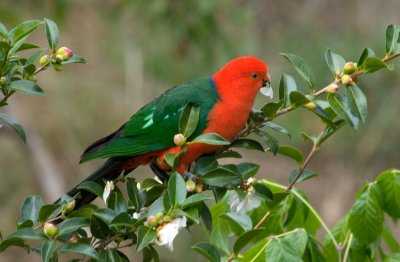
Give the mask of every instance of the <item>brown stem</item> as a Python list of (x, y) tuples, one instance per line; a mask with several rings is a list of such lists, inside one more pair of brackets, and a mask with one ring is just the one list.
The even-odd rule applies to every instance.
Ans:
[(9, 97), (13, 95), (15, 92), (15, 90), (11, 90), (9, 93), (0, 100), (0, 107), (5, 106), (2, 104), (5, 104)]

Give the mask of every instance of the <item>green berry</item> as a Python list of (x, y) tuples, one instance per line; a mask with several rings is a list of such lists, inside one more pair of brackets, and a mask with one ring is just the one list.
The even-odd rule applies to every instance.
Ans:
[(347, 74), (343, 74), (345, 75), (342, 75), (341, 79), (341, 83), (345, 86), (347, 86), (351, 85), (352, 81), (353, 81), (351, 76)]
[(58, 230), (57, 226), (56, 226), (53, 224), (49, 222), (46, 222), (44, 226), (44, 234), (49, 237), (52, 238), (53, 238), (58, 234)]
[(64, 215), (68, 214), (74, 210), (76, 202), (77, 201), (73, 200), (67, 203), (67, 204), (63, 206), (62, 210), (63, 214), (66, 214)]
[(176, 134), (174, 137), (174, 142), (177, 146), (181, 146), (185, 144), (186, 143), (186, 139), (184, 135), (182, 134)]
[(6, 86), (8, 81), (7, 82), (7, 77), (3, 76), (0, 78), (0, 87)]
[(330, 94), (334, 94), (339, 90), (339, 86), (335, 83), (330, 84), (327, 88), (326, 91), (326, 92)]
[(350, 75), (354, 73), (356, 70), (356, 64), (352, 62), (348, 62), (344, 65), (343, 69), (343, 73), (346, 74)]
[(171, 222), (172, 221), (172, 217), (168, 215), (166, 215), (163, 217), (163, 221), (166, 223)]

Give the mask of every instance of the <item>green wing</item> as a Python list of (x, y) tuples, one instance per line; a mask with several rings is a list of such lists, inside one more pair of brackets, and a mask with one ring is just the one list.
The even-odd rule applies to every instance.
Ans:
[(154, 151), (168, 148), (174, 146), (173, 136), (179, 132), (179, 119), (182, 111), (186, 104), (190, 103), (200, 108), (200, 114), (198, 126), (193, 134), (189, 139), (197, 136), (206, 128), (208, 114), (215, 105), (219, 98), (215, 85), (211, 77), (185, 83), (172, 88), (142, 108), (126, 123), (118, 130), (106, 137), (97, 141), (87, 148), (81, 158), (81, 162), (97, 158), (113, 157), (134, 156)]

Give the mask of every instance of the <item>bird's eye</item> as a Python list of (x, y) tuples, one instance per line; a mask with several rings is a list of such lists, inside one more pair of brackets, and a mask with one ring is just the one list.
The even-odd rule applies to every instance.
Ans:
[(256, 73), (252, 73), (251, 76), (251, 78), (256, 79), (258, 76), (258, 74)]

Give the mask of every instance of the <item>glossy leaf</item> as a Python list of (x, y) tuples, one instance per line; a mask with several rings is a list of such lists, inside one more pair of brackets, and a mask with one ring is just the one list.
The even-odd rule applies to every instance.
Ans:
[(200, 242), (201, 243), (197, 243), (191, 247), (191, 248), (195, 250), (202, 255), (208, 260), (212, 262), (218, 262), (221, 260), (218, 252), (215, 247), (208, 243)]
[(275, 123), (268, 121), (263, 124), (263, 126), (268, 127), (282, 134), (287, 135), (290, 139), (291, 137), (291, 136), (288, 130), (285, 128)]
[(26, 221), (29, 220), (35, 223), (37, 222), (40, 209), (43, 205), (43, 201), (41, 197), (36, 195), (35, 196), (31, 196), (25, 199), (20, 208), (21, 218), (22, 221)]
[(325, 56), (326, 63), (328, 64), (329, 68), (332, 73), (335, 78), (336, 76), (336, 75), (341, 73), (346, 62), (344, 58), (341, 56), (335, 53), (331, 52), (332, 51), (328, 48), (326, 51)]
[(205, 133), (207, 134), (203, 134), (197, 137), (189, 143), (203, 143), (213, 145), (228, 145), (231, 143), (221, 136), (215, 133)]
[(297, 149), (291, 146), (287, 145), (280, 145), (277, 152), (282, 155), (286, 156), (296, 161), (299, 165), (299, 166), (303, 163), (304, 159), (303, 154)]
[(212, 197), (208, 195), (200, 193), (192, 195), (185, 199), (181, 205), (181, 208), (184, 209), (185, 209), (192, 206), (204, 201), (213, 199), (212, 198)]
[(117, 213), (126, 212), (128, 208), (127, 204), (120, 191), (118, 190), (114, 190), (110, 195), (107, 201), (107, 206), (111, 209), (117, 212)]
[(90, 225), (90, 220), (86, 218), (74, 217), (76, 218), (70, 218), (62, 222), (59, 227), (59, 231), (58, 235), (60, 236), (74, 232), (83, 227), (86, 227)]
[[(4, 121), (5, 122), (13, 128), (17, 133), (21, 139), (25, 142), (26, 142), (26, 135), (24, 130), (20, 124), (14, 119), (7, 115), (2, 113), (0, 113), (0, 120)], [(1, 129), (1, 124), (0, 127)]]
[(57, 248), (56, 241), (45, 241), (42, 246), (41, 249), (42, 262), (48, 262), (53, 261), (54, 256)]
[(346, 124), (346, 121), (342, 119), (335, 121), (333, 126), (329, 126), (325, 131), (322, 136), (319, 143), (320, 145), (336, 132), (342, 127)]
[(38, 216), (39, 221), (42, 223), (46, 221), (49, 217), (55, 213), (57, 213), (56, 211), (57, 209), (59, 213), (61, 210), (61, 205), (57, 204), (46, 204), (48, 205), (43, 205), (40, 209)]
[(47, 240), (48, 238), (42, 234), (37, 232), (37, 231), (32, 228), (22, 228), (8, 235), (6, 239), (16, 238), (20, 238), (26, 240)]
[(111, 221), (110, 225), (113, 226), (120, 226), (133, 227), (133, 223), (134, 223), (132, 218), (128, 213), (124, 212), (123, 212), (119, 214)]
[(279, 109), (281, 109), (283, 106), (284, 101), (279, 101), (281, 102), (271, 102), (264, 105), (262, 109), (263, 114), (270, 119), (273, 119), (276, 115)]
[(300, 106), (309, 103), (310, 101), (305, 95), (297, 91), (294, 91), (289, 94), (291, 105), (298, 106)]
[(98, 197), (102, 198), (103, 192), (103, 187), (98, 184), (98, 183), (91, 181), (85, 181), (83, 182), (77, 186), (77, 189), (84, 190), (90, 192), (94, 194)]
[(363, 62), (361, 66), (360, 67), (363, 71), (365, 73), (372, 73), (381, 69), (388, 68), (388, 65), (382, 60), (378, 58), (374, 57), (367, 57)]
[(86, 60), (78, 55), (75, 54), (67, 60), (60, 63), (64, 65), (66, 64), (75, 63), (80, 63), (85, 64), (87, 63)]
[(278, 140), (276, 138), (265, 132), (260, 130), (255, 130), (255, 132), (254, 133), (260, 136), (268, 147), (266, 150), (270, 151), (275, 155), (276, 155), (278, 150), (279, 144)]
[(365, 95), (358, 86), (354, 85), (353, 85), (346, 88), (346, 93), (347, 99), (349, 103), (351, 111), (357, 116), (360, 121), (360, 122), (365, 123), (366, 121), (368, 111), (367, 104), (367, 99)]
[(361, 243), (366, 244), (370, 244), (378, 238), (382, 231), (384, 218), (384, 214), (379, 205), (378, 195), (376, 189), (371, 185), (367, 185), (362, 194), (358, 198), (353, 205), (352, 209), (351, 209), (348, 223), (350, 229), (354, 235)]
[(242, 183), (242, 179), (240, 175), (226, 168), (218, 167), (220, 168), (215, 169), (200, 177), (200, 180), (204, 183), (210, 186), (224, 187), (229, 186), (236, 186)]
[(297, 91), (297, 85), (294, 78), (290, 75), (283, 73), (281, 76), (279, 86), (279, 100), (284, 102), (283, 103), (284, 107), (288, 107), (290, 104), (290, 100), (289, 96), (291, 92), (296, 91)]
[(58, 28), (55, 22), (49, 19), (45, 18), (44, 19), (46, 26), (45, 25), (46, 30), (46, 34), (49, 45), (51, 49), (55, 49), (56, 48), (58, 44), (59, 34)]
[(250, 139), (244, 138), (240, 138), (242, 139), (238, 139), (232, 142), (231, 147), (237, 147), (242, 148), (251, 149), (259, 151), (264, 152), (264, 148), (263, 147), (258, 141)]
[(225, 220), (220, 217), (222, 215), (229, 212), (229, 208), (225, 201), (220, 201), (211, 207), (210, 210), (212, 218), (212, 229), (210, 237), (210, 243), (217, 247), (225, 253), (230, 253), (228, 245), (229, 241), (227, 237), (231, 233), (229, 227)]
[(375, 57), (375, 53), (372, 49), (368, 48), (365, 48), (362, 53), (359, 59), (358, 63), (358, 67), (360, 67), (363, 63), (366, 58), (371, 57)]
[(94, 237), (101, 239), (103, 239), (110, 235), (111, 231), (107, 223), (102, 219), (95, 215), (92, 215), (91, 219), (90, 220), (90, 231)]
[(307, 82), (309, 86), (311, 91), (314, 90), (315, 83), (315, 79), (314, 74), (309, 65), (304, 59), (297, 55), (288, 53), (281, 53), (294, 67), (301, 77)]
[(38, 27), (42, 24), (43, 24), (43, 21), (37, 20), (28, 20), (30, 21), (26, 21), (20, 24), (11, 30), (10, 31), (8, 34), (13, 43), (17, 42), (17, 41), (27, 35)]
[(80, 242), (76, 243), (66, 243), (59, 248), (57, 250), (58, 253), (74, 253), (79, 254), (90, 257), (94, 259), (98, 260), (99, 258), (95, 249), (89, 245), (84, 243), (78, 243)]
[(116, 249), (111, 248), (107, 248), (106, 252), (105, 253), (105, 258), (104, 262), (121, 262), (123, 261)]
[(4, 24), (0, 22), (0, 36), (1, 36), (5, 39), (9, 38), (8, 37), (8, 33), (7, 29), (4, 25)]
[(11, 81), (8, 86), (9, 89), (22, 92), (23, 93), (30, 95), (44, 95), (44, 92), (35, 82), (27, 80), (14, 80), (16, 81)]
[(217, 168), (218, 164), (218, 163), (214, 156), (205, 156), (203, 157), (202, 157), (197, 160), (193, 171), (196, 175), (201, 176), (208, 172)]
[(236, 166), (238, 172), (239, 172), (243, 179), (248, 179), (255, 176), (257, 173), (260, 167), (259, 165), (252, 163), (241, 163)]
[(173, 207), (177, 207), (177, 206), (182, 204), (186, 198), (187, 193), (186, 189), (186, 185), (184, 180), (180, 174), (176, 172), (170, 177), (170, 178), (168, 182), (168, 192), (169, 198)]
[[(313, 177), (318, 176), (318, 173), (317, 173), (313, 171), (305, 169), (299, 178), (296, 182), (296, 184), (309, 179)], [(299, 172), (298, 169), (293, 169), (290, 174), (288, 180), (290, 184)]]
[(138, 229), (138, 236), (136, 250), (138, 252), (142, 250), (149, 244), (153, 242), (157, 235), (157, 232), (154, 230), (146, 226), (140, 226)]
[(392, 24), (388, 26), (386, 30), (386, 55), (390, 55), (399, 51), (400, 51), (400, 25), (396, 25)]
[(191, 104), (187, 104), (184, 108), (181, 114), (179, 122), (179, 132), (185, 136), (187, 138), (188, 138), (193, 134), (197, 127), (199, 119), (200, 112), (200, 108)]
[(253, 229), (248, 231), (247, 231), (240, 235), (237, 239), (234, 244), (233, 250), (235, 254), (239, 254), (240, 251), (247, 245), (251, 243), (259, 240), (267, 236), (267, 231), (264, 229)]
[(137, 187), (137, 183), (135, 179), (133, 178), (127, 178), (126, 185), (128, 195), (129, 199), (132, 203), (135, 208), (135, 211), (139, 211), (143, 206), (144, 204), (139, 193), (139, 191)]
[(266, 200), (268, 201), (272, 201), (273, 199), (273, 194), (271, 190), (265, 185), (261, 183), (256, 183), (252, 185), (254, 186), (253, 187), (258, 196), (260, 196)]
[(395, 219), (400, 219), (400, 171), (395, 169), (390, 169), (381, 173), (376, 180), (377, 182), (377, 188), (382, 199), (382, 207), (388, 215)]
[(221, 218), (227, 221), (227, 222), (235, 233), (239, 235), (251, 229), (252, 229), (252, 222), (249, 216), (245, 215), (247, 214), (240, 215), (234, 212), (228, 212), (230, 213), (222, 214)]
[(328, 94), (327, 98), (329, 103), (331, 107), (338, 116), (345, 120), (355, 129), (357, 129), (359, 125), (359, 120), (357, 116), (356, 117), (352, 111), (351, 111), (347, 97), (344, 96), (340, 94), (336, 94), (334, 95)]

